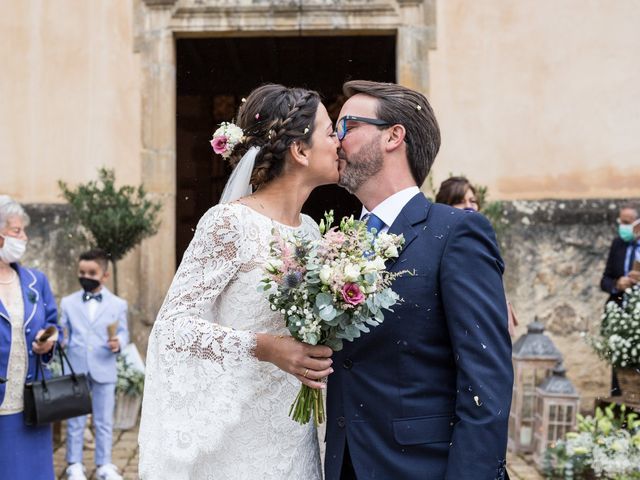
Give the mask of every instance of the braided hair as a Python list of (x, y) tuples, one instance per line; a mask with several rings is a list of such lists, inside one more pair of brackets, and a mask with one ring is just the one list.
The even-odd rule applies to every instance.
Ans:
[(276, 84), (267, 84), (253, 90), (239, 109), (236, 122), (244, 132), (244, 140), (235, 147), (229, 158), (230, 166), (235, 167), (247, 150), (254, 146), (261, 147), (256, 157), (251, 182), (255, 189), (281, 175), (287, 151), (293, 142), (300, 141), (311, 147), (311, 139), (314, 129), (314, 122), (320, 99), (318, 92), (299, 88), (289, 88)]

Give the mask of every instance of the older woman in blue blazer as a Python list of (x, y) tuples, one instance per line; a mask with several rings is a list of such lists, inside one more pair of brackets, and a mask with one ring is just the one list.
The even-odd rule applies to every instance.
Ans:
[(50, 359), (54, 344), (53, 338), (43, 343), (36, 342), (43, 330), (52, 325), (57, 326), (57, 307), (47, 279), (42, 272), (21, 266), (18, 262), (25, 252), (28, 239), (24, 229), (29, 224), (29, 217), (20, 205), (7, 196), (0, 196), (0, 477), (14, 480), (50, 480), (54, 478), (52, 438), (51, 426), (25, 426), (23, 415), (23, 400), (24, 384), (33, 380), (36, 375), (38, 355), (42, 355), (45, 362)]

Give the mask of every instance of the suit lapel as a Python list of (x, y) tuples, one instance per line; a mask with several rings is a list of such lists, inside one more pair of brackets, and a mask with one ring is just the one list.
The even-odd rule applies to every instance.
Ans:
[(97, 322), (101, 315), (103, 315), (107, 307), (107, 299), (110, 293), (104, 286), (100, 291), (103, 297), (101, 302), (98, 302), (98, 305), (96, 309), (94, 319), (93, 317), (92, 325)]
[(39, 299), (39, 293), (35, 287), (37, 280), (34, 274), (29, 270), (18, 266), (18, 273), (20, 278), (21, 288), (23, 298), (24, 312), (24, 326), (26, 327), (32, 320), (36, 312)]
[(405, 242), (399, 255), (396, 259), (392, 259), (387, 262), (387, 269), (391, 270), (396, 263), (401, 259), (411, 243), (416, 239), (419, 233), (416, 229), (414, 225), (424, 222), (428, 215), (431, 204), (421, 191), (413, 197), (405, 206), (389, 229), (388, 233), (397, 235), (402, 234), (405, 240)]
[(0, 317), (3, 317), (6, 321), (10, 322), (10, 318), (8, 313), (2, 301), (0, 299)]

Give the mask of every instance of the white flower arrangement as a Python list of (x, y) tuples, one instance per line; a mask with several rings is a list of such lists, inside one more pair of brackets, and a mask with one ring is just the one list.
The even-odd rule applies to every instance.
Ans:
[(122, 355), (118, 355), (116, 360), (117, 366), (117, 370), (116, 393), (123, 393), (129, 396), (141, 396), (144, 389), (144, 373), (137, 369)]
[[(259, 288), (268, 298), (272, 311), (281, 313), (289, 331), (294, 338), (312, 345), (326, 345), (337, 351), (342, 349), (344, 341), (353, 341), (383, 322), (384, 310), (391, 311), (393, 306), (402, 300), (390, 286), (395, 279), (406, 272), (390, 272), (385, 269), (387, 260), (397, 257), (404, 243), (403, 235), (380, 234), (376, 237), (367, 231), (366, 224), (351, 217), (342, 219), (339, 226), (331, 227), (334, 220), (331, 210), (320, 223), (321, 238), (314, 241), (298, 237), (286, 238), (276, 235), (270, 247), (269, 257), (265, 266), (265, 276)], [(320, 390), (313, 390), (303, 384), (290, 412), (292, 418), (300, 423), (305, 424), (313, 417), (315, 425), (324, 422), (324, 408)]]
[(635, 413), (626, 414), (626, 408), (622, 406), (619, 418), (614, 414), (614, 404), (604, 409), (597, 408), (594, 416), (583, 417), (579, 415), (578, 432), (570, 432), (561, 440), (547, 450), (544, 469), (545, 477), (550, 479), (581, 478), (596, 478), (606, 480), (623, 480), (640, 479), (640, 421)]
[(607, 304), (602, 319), (602, 325), (600, 335), (590, 338), (589, 342), (600, 357), (616, 367), (640, 367), (640, 286), (636, 285), (632, 288), (626, 290), (622, 307), (612, 301)]

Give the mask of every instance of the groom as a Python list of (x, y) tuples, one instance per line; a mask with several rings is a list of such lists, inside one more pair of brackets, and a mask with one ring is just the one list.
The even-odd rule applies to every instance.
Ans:
[(341, 110), (337, 128), (340, 148), (340, 184), (359, 198), (368, 224), (380, 231), (404, 235), (405, 244), (398, 259), (387, 266), (390, 271), (413, 271), (397, 279), (392, 287), (405, 300), (385, 315), (384, 323), (334, 354), (334, 372), (329, 378), (327, 404), (328, 411), (325, 464), (326, 480), (420, 480), (489, 480), (507, 478), (505, 464), (508, 420), (512, 389), (511, 344), (507, 327), (507, 310), (502, 281), (503, 264), (491, 226), (483, 215), (429, 202), (417, 187), (424, 182), (440, 146), (439, 127), (426, 97), (400, 85), (353, 80), (343, 86), (348, 99)]

